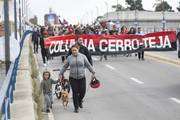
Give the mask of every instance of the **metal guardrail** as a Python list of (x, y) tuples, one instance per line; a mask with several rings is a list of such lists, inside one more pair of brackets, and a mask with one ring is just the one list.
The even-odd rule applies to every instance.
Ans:
[(10, 67), (5, 80), (3, 83), (2, 88), (0, 90), (0, 111), (2, 115), (1, 120), (9, 120), (11, 119), (10, 108), (10, 104), (14, 103), (13, 102), (13, 91), (15, 90), (15, 86), (17, 73), (18, 66), (21, 53), (24, 41), (26, 36), (30, 33), (32, 32), (30, 31), (26, 31), (23, 36), (20, 43), (20, 52), (19, 56), (15, 59), (15, 61), (11, 63)]

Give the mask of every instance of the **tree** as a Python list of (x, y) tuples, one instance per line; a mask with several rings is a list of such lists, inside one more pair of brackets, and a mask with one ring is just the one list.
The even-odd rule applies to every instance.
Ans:
[(144, 10), (142, 3), (142, 0), (126, 0), (126, 3), (130, 6), (128, 8), (131, 10)]
[(37, 16), (34, 16), (34, 18), (32, 18), (29, 20), (32, 24), (37, 25), (38, 24), (38, 20)]
[(179, 1), (179, 7), (178, 5), (177, 9), (180, 13), (180, 3)]
[(120, 11), (124, 9), (126, 9), (120, 4), (116, 5), (114, 5), (111, 7), (115, 9), (115, 11)]
[(175, 12), (171, 9), (173, 8), (166, 2), (168, 1), (164, 1), (160, 0), (162, 1), (159, 3), (157, 3), (153, 6), (155, 6), (155, 11), (164, 11)]

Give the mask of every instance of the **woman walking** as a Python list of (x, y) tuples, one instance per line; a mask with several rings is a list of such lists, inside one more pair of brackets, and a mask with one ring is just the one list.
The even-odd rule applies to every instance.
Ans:
[(71, 48), (72, 54), (69, 56), (68, 57), (60, 73), (60, 79), (61, 79), (64, 73), (69, 66), (70, 66), (70, 70), (69, 79), (71, 85), (73, 97), (74, 111), (76, 113), (80, 112), (79, 111), (79, 107), (82, 108), (82, 102), (85, 95), (86, 89), (86, 84), (85, 71), (85, 67), (87, 67), (92, 74), (93, 76), (95, 73), (95, 72), (92, 67), (85, 55), (84, 55), (80, 53), (79, 54), (79, 50), (77, 45), (73, 45)]

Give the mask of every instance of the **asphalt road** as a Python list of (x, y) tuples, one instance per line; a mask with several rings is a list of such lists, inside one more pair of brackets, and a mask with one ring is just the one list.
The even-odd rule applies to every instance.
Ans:
[[(54, 101), (53, 108), (52, 112), (51, 119), (60, 120), (179, 120), (180, 118), (180, 78), (180, 67), (152, 60), (139, 61), (134, 57), (125, 57), (119, 56), (117, 57), (109, 57), (108, 61), (102, 60), (104, 61), (100, 62), (98, 57), (95, 57), (94, 66), (96, 73), (97, 78), (101, 81), (101, 87), (98, 89), (94, 89), (90, 88), (88, 84), (90, 80), (90, 75), (87, 69), (87, 91), (86, 96), (83, 103), (84, 107), (79, 113), (73, 113), (73, 109), (72, 98), (70, 98), (70, 102), (66, 111), (62, 106), (62, 102), (54, 97)], [(61, 64), (60, 58), (54, 58), (49, 64), (47, 68), (49, 70), (61, 68), (62, 62)], [(42, 61), (40, 56), (38, 56), (40, 71), (42, 72), (47, 67), (43, 67)], [(57, 79), (59, 71), (53, 71), (52, 76), (55, 79)]]

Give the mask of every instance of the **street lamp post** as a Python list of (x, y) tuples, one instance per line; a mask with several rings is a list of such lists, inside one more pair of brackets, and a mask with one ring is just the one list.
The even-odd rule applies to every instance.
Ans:
[(108, 4), (105, 0), (104, 2), (106, 6), (107, 14), (107, 22), (109, 18), (108, 8)]
[(15, 27), (15, 35), (14, 33), (15, 36), (16, 41), (17, 39), (17, 7), (16, 0), (14, 0), (14, 15)]
[(94, 20), (93, 17), (93, 11), (91, 11), (91, 19), (92, 25)]
[(135, 24), (134, 22), (135, 25), (136, 30), (138, 25), (137, 18), (137, 9), (136, 0), (134, 0), (135, 8)]
[(87, 12), (86, 16), (87, 14), (87, 24), (89, 24), (89, 13)]
[(10, 37), (9, 26), (9, 0), (4, 0), (4, 21), (5, 35), (5, 59), (6, 69), (6, 73), (7, 75), (10, 65), (10, 43), (9, 42), (10, 40), (9, 35)]
[(98, 6), (96, 6), (96, 10), (97, 18), (99, 15), (99, 10)]
[(19, 0), (19, 34), (21, 39), (21, 26), (22, 28), (21, 23), (21, 0)]
[(24, 33), (24, 15), (25, 17), (24, 5), (25, 1), (23, 0), (21, 2), (21, 7), (22, 5), (21, 9), (22, 15), (22, 30)]
[(117, 0), (117, 11), (116, 9), (117, 15), (117, 19), (116, 24), (119, 26), (120, 23), (119, 14), (118, 8), (119, 0)]
[(25, 11), (26, 15), (26, 19), (24, 19), (28, 22), (29, 22), (29, 18), (30, 10), (30, 3), (27, 1), (29, 0), (27, 0), (26, 5), (26, 11), (25, 9), (26, 13)]
[(165, 7), (164, 0), (161, 2), (163, 2), (163, 6), (162, 4), (163, 9), (162, 13), (163, 17), (162, 23), (163, 31), (165, 31), (166, 22), (165, 17)]
[(118, 0), (117, 1), (117, 9), (116, 7), (117, 11), (116, 9), (117, 15), (117, 22), (119, 18), (119, 17), (118, 4), (119, 4)]

